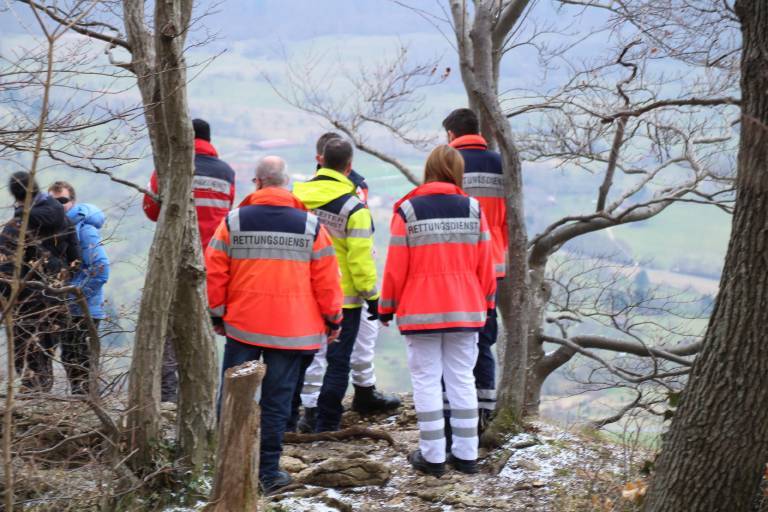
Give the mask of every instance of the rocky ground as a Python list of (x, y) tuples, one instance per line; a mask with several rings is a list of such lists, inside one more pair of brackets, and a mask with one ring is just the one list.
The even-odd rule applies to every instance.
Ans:
[[(564, 511), (632, 511), (643, 486), (626, 486), (637, 480), (637, 471), (648, 455), (618, 444), (612, 444), (595, 436), (568, 430), (544, 421), (531, 422), (524, 432), (510, 439), (502, 448), (488, 452), (481, 450), (481, 473), (469, 476), (450, 470), (440, 479), (416, 473), (406, 461), (406, 454), (417, 448), (418, 434), (415, 414), (410, 397), (404, 395), (404, 406), (396, 414), (362, 418), (354, 412), (345, 413), (343, 426), (375, 429), (383, 439), (357, 438), (340, 441), (318, 441), (286, 444), (282, 464), (294, 477), (296, 483), (275, 496), (263, 499), (262, 510), (274, 512), (369, 511)], [(14, 450), (24, 458), (17, 459), (15, 493), (24, 510), (45, 511), (110, 509), (104, 501), (112, 491), (114, 473), (104, 464), (105, 434), (99, 421), (85, 405), (79, 402), (20, 401), (15, 410), (17, 438)], [(211, 482), (207, 480), (196, 486), (197, 506), (165, 506), (165, 512), (188, 512), (202, 509)], [(158, 497), (135, 501), (124, 510), (156, 510)], [(172, 407), (163, 410), (167, 435), (172, 436), (175, 413)], [(186, 493), (180, 489), (175, 495), (163, 495), (165, 501), (181, 501)], [(115, 403), (112, 410), (118, 411), (121, 404)]]
[(266, 509), (274, 511), (412, 511), (492, 510), (507, 511), (633, 510), (633, 499), (622, 499), (622, 492), (641, 460), (629, 461), (623, 447), (571, 432), (547, 423), (538, 421), (528, 424), (527, 431), (509, 440), (503, 448), (491, 452), (481, 451), (481, 472), (476, 475), (467, 475), (451, 470), (439, 479), (414, 472), (406, 460), (406, 454), (417, 447), (418, 435), (415, 414), (409, 399), (405, 396), (405, 406), (397, 415), (362, 418), (355, 413), (345, 413), (344, 426), (369, 426), (389, 433), (395, 442), (394, 447), (384, 440), (360, 439), (293, 444), (286, 444), (282, 465), (299, 483), (279, 495), (265, 500)]

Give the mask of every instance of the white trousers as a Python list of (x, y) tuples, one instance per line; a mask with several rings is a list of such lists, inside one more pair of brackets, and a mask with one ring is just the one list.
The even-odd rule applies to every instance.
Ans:
[[(375, 385), (374, 362), (375, 346), (379, 331), (379, 320), (368, 320), (368, 309), (366, 303), (363, 307), (358, 334), (354, 344), (350, 360), (352, 381), (357, 386), (369, 387)], [(301, 394), (302, 405), (306, 408), (316, 407), (325, 372), (327, 367), (326, 352), (327, 345), (324, 344), (317, 352), (306, 372)]]
[(412, 381), (414, 401), (420, 433), (419, 446), (423, 456), (428, 462), (437, 463), (444, 462), (446, 457), (446, 441), (444, 431), (443, 394), (441, 382), (442, 377), (451, 410), (452, 452), (457, 458), (465, 460), (476, 460), (478, 453), (478, 404), (473, 371), (478, 354), (477, 333), (458, 332), (454, 333), (442, 333), (406, 335), (408, 363)]

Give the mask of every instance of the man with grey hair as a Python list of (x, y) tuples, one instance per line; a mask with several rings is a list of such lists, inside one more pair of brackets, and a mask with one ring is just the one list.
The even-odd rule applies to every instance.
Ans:
[(289, 179), (286, 173), (287, 167), (286, 162), (281, 158), (277, 156), (266, 156), (259, 161), (256, 168), (253, 182), (256, 186), (257, 190), (268, 187), (277, 187), (288, 188)]
[[(286, 430), (297, 388), (304, 379), (303, 372), (315, 351), (339, 335), (343, 300), (339, 270), (331, 238), (316, 216), (308, 212), (299, 199), (286, 189), (285, 161), (270, 155), (262, 159), (257, 166), (254, 180), (257, 190), (244, 199), (220, 224), (206, 250), (207, 288), (210, 312), (216, 332), (227, 337), (222, 364), (222, 377), (226, 370), (249, 361), (262, 359), (267, 365), (261, 393), (261, 432), (259, 477), (264, 494), (269, 494), (291, 482), (291, 477), (279, 468), (283, 434)], [(236, 404), (222, 404), (219, 395), (219, 407), (236, 407)]]

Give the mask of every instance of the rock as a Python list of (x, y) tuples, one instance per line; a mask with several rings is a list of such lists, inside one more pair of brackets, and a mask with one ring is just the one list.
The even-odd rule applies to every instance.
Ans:
[(540, 488), (546, 486), (546, 484), (545, 482), (540, 480), (537, 480), (532, 482), (532, 486), (535, 488)]
[(533, 472), (539, 471), (541, 469), (539, 465), (532, 461), (526, 460), (519, 460), (521, 461), (517, 461), (516, 465), (520, 468)]
[(282, 469), (290, 473), (298, 473), (303, 470), (307, 468), (307, 464), (298, 458), (290, 456), (283, 456), (280, 461), (280, 465)]
[(357, 458), (330, 458), (317, 465), (304, 470), (296, 476), (302, 483), (327, 487), (352, 487), (374, 485), (383, 485), (388, 481), (391, 475), (391, 469), (383, 463), (365, 458), (355, 457)]

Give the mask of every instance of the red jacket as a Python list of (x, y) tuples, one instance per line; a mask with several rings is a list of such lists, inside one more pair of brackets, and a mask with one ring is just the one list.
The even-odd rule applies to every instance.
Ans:
[[(235, 173), (226, 163), (219, 159), (216, 150), (209, 142), (202, 139), (195, 139), (195, 175), (193, 181), (193, 189), (201, 241), (205, 250), (216, 228), (232, 207), (235, 195)], [(161, 206), (149, 196), (145, 195), (143, 201), (143, 209), (147, 217), (153, 221), (157, 221)], [(158, 194), (158, 185), (156, 172), (152, 172), (149, 187), (152, 192)]]
[(227, 335), (244, 343), (277, 349), (310, 350), (319, 348), (326, 340), (326, 321), (337, 324), (341, 321), (343, 296), (340, 283), (340, 273), (330, 237), (313, 214), (306, 212), (301, 202), (290, 192), (282, 188), (270, 187), (251, 194), (222, 221), (205, 252), (209, 307), (212, 316), (222, 317)]
[(488, 223), (493, 243), (493, 256), (497, 278), (503, 278), (506, 274), (506, 258), (509, 246), (506, 204), (505, 200), (504, 179), (501, 157), (497, 152), (489, 151), (485, 139), (479, 135), (466, 135), (454, 139), (449, 145), (460, 151), (465, 162), (465, 168), (463, 182), (463, 188), (465, 192), (479, 201)]
[(378, 310), (383, 314), (396, 314), (400, 331), (405, 334), (459, 331), (477, 331), (485, 325), (487, 310), (495, 307), (496, 280), (494, 274), (490, 233), (484, 216), (477, 200), (469, 197), (459, 188), (449, 183), (431, 182), (416, 188), (397, 203), (391, 224), (391, 235), (383, 282), (383, 288)]

